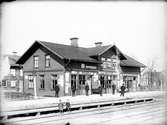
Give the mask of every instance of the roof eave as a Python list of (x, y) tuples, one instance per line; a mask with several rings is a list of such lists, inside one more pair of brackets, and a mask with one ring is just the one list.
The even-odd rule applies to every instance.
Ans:
[(22, 60), (23, 56), (27, 55), (25, 54), (28, 53), (29, 50), (37, 43), (47, 49), (51, 52), (56, 55), (62, 59), (64, 59), (64, 57), (63, 57), (49, 48), (40, 41), (37, 41), (37, 40), (27, 49), (26, 53), (25, 51), (24, 53), (16, 62), (16, 64), (24, 64), (21, 62), (21, 58)]
[(119, 65), (121, 66), (134, 67), (143, 68), (147, 66), (140, 66), (128, 65)]
[(35, 43), (34, 43), (27, 49), (28, 50), (24, 52), (22, 56), (20, 56), (18, 60), (17, 59), (16, 64), (22, 64), (20, 61), (23, 57), (29, 50), (30, 49), (32, 48)]
[(101, 55), (112, 47), (113, 47), (113, 45), (109, 45), (109, 47), (108, 47), (104, 50), (96, 55), (100, 56)]

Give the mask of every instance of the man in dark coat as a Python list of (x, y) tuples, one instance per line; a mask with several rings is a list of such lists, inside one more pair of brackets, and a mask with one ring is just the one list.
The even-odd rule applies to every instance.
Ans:
[(124, 84), (123, 83), (121, 87), (120, 90), (121, 88), (120, 94), (121, 92), (120, 96), (124, 96), (125, 90), (126, 89)]
[(99, 83), (99, 88), (98, 86), (99, 90), (100, 96), (102, 96), (102, 86), (100, 82)]
[(73, 83), (71, 86), (72, 94), (72, 96), (75, 96), (76, 87)]
[(86, 96), (88, 96), (89, 87), (88, 83), (86, 83), (85, 88)]
[(112, 87), (112, 93), (114, 96), (115, 92), (116, 86), (113, 82)]
[(55, 97), (59, 97), (59, 91), (60, 89), (58, 84), (56, 84), (55, 89)]

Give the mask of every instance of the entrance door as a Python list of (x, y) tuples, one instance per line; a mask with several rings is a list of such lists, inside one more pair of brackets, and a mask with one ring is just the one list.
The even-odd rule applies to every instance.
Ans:
[(105, 93), (106, 92), (105, 79), (103, 75), (101, 76), (100, 77), (100, 83), (102, 87), (102, 92)]
[(86, 78), (85, 80), (85, 75), (79, 75), (79, 90), (77, 91), (80, 91), (80, 94), (83, 95), (85, 94), (85, 84)]
[(76, 88), (77, 90), (76, 86), (77, 82), (76, 84), (76, 79), (77, 75), (76, 74), (72, 74), (71, 77), (71, 89), (75, 89), (75, 95), (76, 93)]

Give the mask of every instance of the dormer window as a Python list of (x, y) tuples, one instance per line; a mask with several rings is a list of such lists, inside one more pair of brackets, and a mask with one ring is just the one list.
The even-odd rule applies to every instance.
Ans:
[(50, 67), (50, 55), (46, 55), (45, 58), (45, 65), (46, 67)]

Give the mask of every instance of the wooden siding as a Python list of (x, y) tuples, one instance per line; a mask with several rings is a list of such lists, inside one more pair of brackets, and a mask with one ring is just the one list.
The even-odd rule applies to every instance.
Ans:
[[(52, 88), (52, 74), (57, 74), (58, 76), (58, 82), (60, 89), (59, 95), (62, 96), (64, 95), (64, 79), (62, 79), (64, 74), (63, 72), (46, 72), (40, 73), (42, 72), (36, 72), (36, 84), (37, 96), (55, 96), (55, 92)], [(25, 77), (24, 91), (27, 93), (35, 94), (34, 93), (34, 89), (32, 88), (28, 88), (28, 77), (29, 75), (33, 75), (33, 72), (26, 72), (24, 73)], [(45, 86), (44, 89), (41, 89), (40, 86), (41, 82), (40, 84), (40, 75), (44, 75)]]
[(35, 71), (41, 70), (39, 71), (43, 70), (42, 71), (52, 70), (56, 70), (54, 71), (59, 70), (64, 70), (64, 69), (63, 65), (58, 62), (51, 56), (50, 61), (50, 68), (46, 68), (45, 65), (45, 55), (48, 53), (46, 53), (42, 50), (41, 49), (37, 49), (31, 56), (23, 65), (24, 72), (25, 71), (33, 71), (34, 69), (33, 58), (34, 56), (38, 56), (39, 58), (39, 64), (38, 62), (39, 68), (36, 70)]

